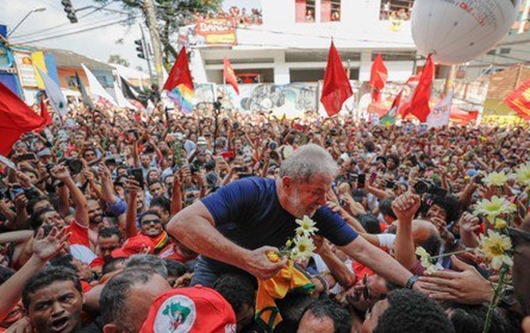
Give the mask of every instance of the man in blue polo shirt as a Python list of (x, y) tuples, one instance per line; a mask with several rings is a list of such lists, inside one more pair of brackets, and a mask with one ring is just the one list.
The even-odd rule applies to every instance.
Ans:
[(287, 159), (282, 162), (279, 179), (250, 178), (242, 179), (222, 188), (178, 213), (167, 226), (167, 230), (184, 244), (201, 254), (191, 283), (211, 286), (219, 275), (241, 269), (260, 279), (269, 279), (279, 272), (286, 262), (285, 258), (278, 262), (271, 262), (267, 257), (268, 252), (277, 250), (293, 237), (297, 226), (295, 220), (306, 215), (311, 217), (316, 223), (319, 230), (319, 234), (338, 246), (353, 259), (362, 263), (389, 280), (411, 288), (417, 278), (386, 253), (369, 243), (361, 237), (337, 214), (331, 211), (326, 205), (326, 194), (338, 172), (338, 166), (329, 153), (320, 146), (309, 144), (298, 149)]

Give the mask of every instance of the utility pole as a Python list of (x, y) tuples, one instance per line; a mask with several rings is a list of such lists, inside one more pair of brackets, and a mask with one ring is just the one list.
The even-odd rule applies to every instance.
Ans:
[(146, 18), (147, 27), (151, 38), (151, 42), (153, 49), (153, 53), (156, 81), (155, 81), (160, 88), (163, 83), (162, 64), (162, 60), (161, 47), (158, 23), (156, 17), (155, 9), (152, 0), (143, 0), (143, 10), (145, 14)]

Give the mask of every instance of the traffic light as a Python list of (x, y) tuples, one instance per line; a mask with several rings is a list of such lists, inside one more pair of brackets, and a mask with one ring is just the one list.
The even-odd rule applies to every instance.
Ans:
[(142, 39), (139, 39), (134, 41), (134, 43), (137, 45), (136, 50), (138, 51), (137, 56), (140, 58), (145, 59), (145, 52), (143, 43)]
[(77, 23), (78, 21), (76, 14), (76, 11), (73, 6), (71, 2), (71, 0), (62, 0), (61, 2), (62, 6), (63, 4), (64, 10), (67, 14), (67, 17), (71, 23)]

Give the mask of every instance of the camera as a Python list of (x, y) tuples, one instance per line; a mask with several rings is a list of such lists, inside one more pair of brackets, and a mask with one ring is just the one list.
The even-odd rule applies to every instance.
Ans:
[(442, 197), (446, 196), (448, 191), (438, 186), (436, 183), (429, 179), (421, 179), (414, 185), (414, 189), (416, 193), (420, 195), (425, 194), (431, 194), (435, 196)]
[(72, 175), (74, 175), (78, 174), (82, 171), (83, 167), (83, 166), (82, 162), (78, 159), (73, 157), (71, 157), (64, 159), (64, 163), (67, 167)]
[(390, 189), (396, 189), (397, 187), (397, 186), (396, 182), (389, 180), (385, 180), (385, 188)]

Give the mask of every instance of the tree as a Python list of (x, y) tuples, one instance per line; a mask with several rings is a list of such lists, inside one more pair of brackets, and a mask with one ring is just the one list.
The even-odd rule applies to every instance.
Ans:
[[(221, 8), (222, 0), (153, 0), (155, 7), (159, 28), (158, 32), (163, 49), (165, 65), (168, 71), (177, 55), (177, 50), (170, 43), (170, 38), (172, 34), (177, 33), (179, 27), (193, 22), (193, 16), (199, 14), (215, 13)], [(120, 2), (123, 11), (128, 13), (130, 19), (124, 24), (131, 25), (135, 23), (134, 18), (140, 11), (147, 25), (147, 14), (143, 5), (144, 0), (92, 0), (100, 5), (106, 5), (113, 2)]]
[(121, 65), (129, 68), (130, 64), (127, 60), (123, 58), (119, 55), (115, 54), (109, 56), (108, 63), (111, 63)]

